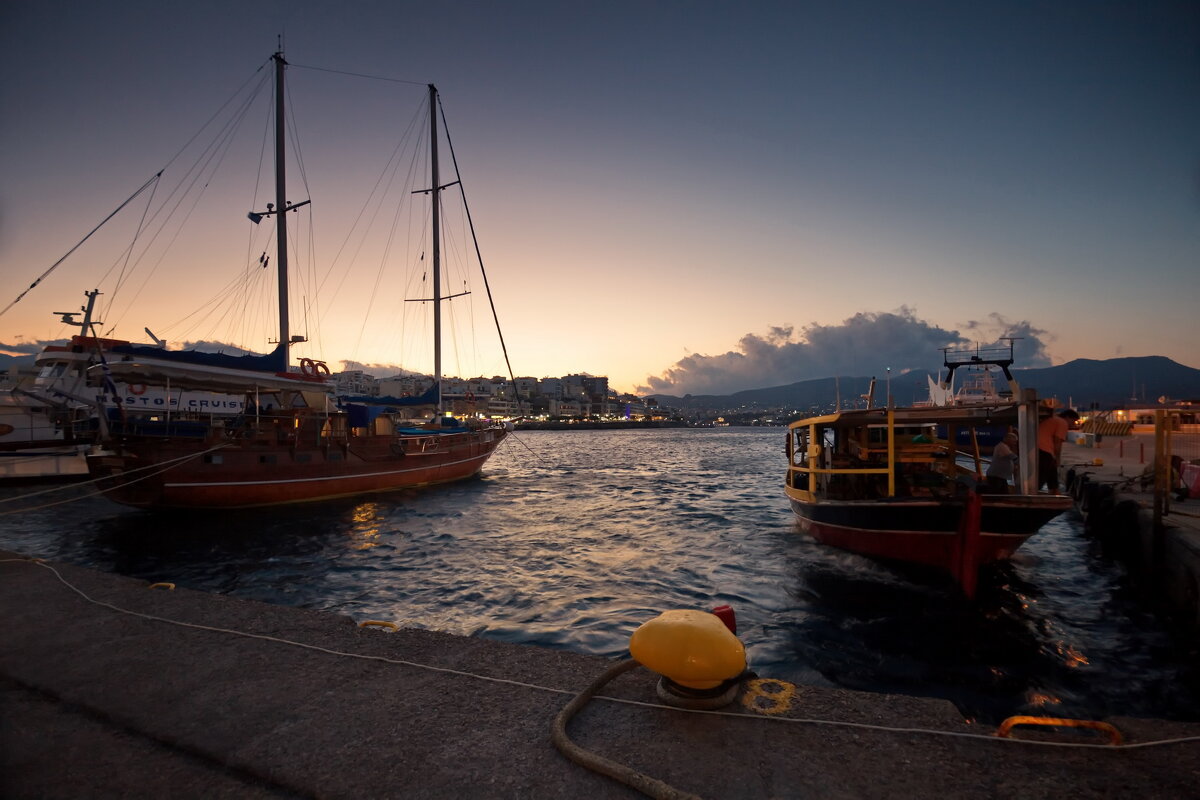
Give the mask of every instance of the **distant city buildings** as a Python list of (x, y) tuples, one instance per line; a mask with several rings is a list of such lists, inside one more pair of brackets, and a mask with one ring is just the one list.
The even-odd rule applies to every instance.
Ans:
[[(446, 377), (442, 379), (442, 396), (445, 407), (454, 414), (462, 416), (517, 417), (521, 416), (547, 420), (601, 419), (606, 420), (662, 420), (677, 416), (673, 410), (659, 405), (653, 398), (640, 398), (632, 394), (620, 394), (608, 388), (608, 377), (580, 374), (542, 378), (518, 377), (511, 381), (504, 376), (468, 378)], [(339, 394), (372, 397), (417, 397), (433, 387), (433, 377), (425, 375), (404, 374), (386, 378), (376, 378), (360, 370), (349, 370), (332, 375)]]

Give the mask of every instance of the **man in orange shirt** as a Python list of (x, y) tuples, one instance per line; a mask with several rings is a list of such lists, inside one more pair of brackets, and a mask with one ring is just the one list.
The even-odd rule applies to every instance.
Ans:
[(1058, 465), (1061, 460), (1061, 451), (1069, 429), (1080, 416), (1073, 410), (1067, 409), (1057, 416), (1053, 415), (1041, 421), (1038, 428), (1038, 489), (1046, 485), (1051, 494), (1058, 494)]

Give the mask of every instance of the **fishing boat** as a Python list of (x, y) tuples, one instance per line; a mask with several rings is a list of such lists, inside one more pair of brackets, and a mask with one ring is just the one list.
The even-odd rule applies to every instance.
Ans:
[[(867, 556), (923, 565), (950, 572), (969, 597), (974, 595), (979, 565), (1009, 557), (1051, 519), (1072, 507), (1069, 495), (1038, 494), (1036, 483), (1036, 435), (1038, 408), (1034, 391), (1026, 390), (1010, 400), (966, 405), (860, 408), (802, 419), (789, 425), (787, 444), (788, 465), (785, 492), (802, 528), (819, 542)], [(976, 432), (999, 425), (1019, 431), (1020, 453), (1016, 485), (1004, 494), (982, 493), (984, 463)], [(960, 433), (977, 445), (965, 452), (955, 445)]]
[[(268, 506), (428, 486), (476, 476), (512, 426), (486, 420), (461, 421), (441, 412), (441, 321), (440, 192), (460, 182), (441, 183), (438, 162), (438, 97), (436, 87), (428, 86), (430, 163), (429, 187), (432, 276), (435, 375), (431, 391), (416, 398), (339, 398), (324, 362), (303, 357), (296, 368), (289, 364), (289, 346), (304, 339), (289, 332), (287, 214), (309, 201), (291, 204), (286, 200), (284, 84), (286, 62), (279, 52), (273, 58), (275, 91), (275, 203), (248, 216), (256, 224), (269, 215), (275, 217), (278, 282), (279, 343), (274, 353), (259, 356), (225, 357), (95, 341), (84, 343), (107, 354), (91, 366), (98, 380), (164, 388), (169, 393), (187, 391), (237, 393), (246, 400), (237, 416), (217, 416), (168, 405), (157, 415), (101, 415), (103, 446), (88, 455), (88, 469), (111, 500), (136, 507), (193, 509)], [(427, 419), (412, 419), (411, 409), (424, 406), (436, 411)]]

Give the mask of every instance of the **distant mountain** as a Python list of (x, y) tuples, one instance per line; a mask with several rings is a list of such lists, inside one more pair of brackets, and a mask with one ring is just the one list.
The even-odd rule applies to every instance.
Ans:
[[(1043, 368), (1013, 369), (1013, 375), (1022, 387), (1036, 389), (1039, 397), (1056, 397), (1062, 402), (1085, 408), (1096, 402), (1101, 408), (1129, 407), (1136, 393), (1136, 403), (1154, 404), (1160, 396), (1176, 399), (1200, 399), (1200, 370), (1185, 366), (1160, 355), (1102, 360), (1078, 359), (1058, 366)], [(741, 391), (730, 395), (653, 395), (662, 404), (688, 411), (750, 409), (787, 409), (806, 411), (831, 407), (839, 393), (844, 406), (868, 391), (871, 378), (859, 376), (808, 380), (781, 386)], [(897, 404), (905, 405), (928, 398), (927, 370), (916, 370), (891, 378), (891, 392)], [(888, 391), (886, 377), (876, 376), (875, 398), (878, 403), (884, 402)]]
[(32, 369), (35, 363), (36, 355), (11, 356), (0, 352), (0, 372), (6, 372), (14, 366), (24, 369)]

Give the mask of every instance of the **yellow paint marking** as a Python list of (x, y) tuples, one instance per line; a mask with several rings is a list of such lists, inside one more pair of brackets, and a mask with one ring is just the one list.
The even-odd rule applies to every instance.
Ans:
[(785, 681), (773, 679), (752, 679), (746, 683), (742, 696), (742, 704), (748, 709), (762, 714), (775, 715), (782, 714), (790, 710), (796, 691), (795, 685)]

